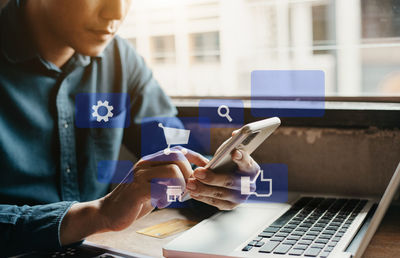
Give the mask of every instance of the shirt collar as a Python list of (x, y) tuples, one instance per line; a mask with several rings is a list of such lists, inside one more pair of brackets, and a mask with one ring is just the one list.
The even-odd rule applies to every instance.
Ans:
[[(11, 0), (2, 11), (0, 17), (0, 29), (1, 37), (0, 48), (6, 58), (13, 63), (25, 62), (34, 58), (39, 58), (43, 62), (47, 63), (46, 67), (50, 69), (54, 69), (53, 65), (39, 57), (40, 55), (37, 50), (27, 28), (25, 19), (23, 13), (23, 7), (26, 0)], [(75, 53), (73, 57), (71, 58), (75, 66), (86, 66), (90, 64), (92, 59), (91, 57)], [(103, 56), (103, 52), (97, 56), (92, 58), (101, 59)]]

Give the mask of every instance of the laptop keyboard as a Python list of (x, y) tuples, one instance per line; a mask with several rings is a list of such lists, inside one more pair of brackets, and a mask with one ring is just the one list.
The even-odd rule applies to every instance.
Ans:
[(259, 253), (272, 253), (276, 255), (285, 255), (315, 257), (327, 257), (345, 233), (358, 214), (363, 208), (367, 202), (366, 200), (352, 199), (318, 198), (308, 197), (304, 197), (299, 200), (286, 212), (269, 226), (262, 231), (259, 235), (245, 246), (242, 250), (247, 252), (257, 247)]

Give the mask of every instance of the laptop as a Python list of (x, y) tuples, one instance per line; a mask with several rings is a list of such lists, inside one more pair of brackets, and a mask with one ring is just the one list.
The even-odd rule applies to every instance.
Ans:
[(165, 257), (315, 257), (361, 257), (377, 229), (396, 192), (400, 182), (400, 162), (395, 172), (381, 199), (370, 199), (351, 197), (319, 195), (303, 195), (299, 193), (289, 193), (289, 203), (244, 203), (231, 212), (220, 212), (200, 223), (163, 247), (163, 253)]

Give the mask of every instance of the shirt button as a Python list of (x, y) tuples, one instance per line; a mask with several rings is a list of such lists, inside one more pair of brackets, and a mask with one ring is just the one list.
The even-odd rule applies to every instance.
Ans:
[(64, 128), (68, 129), (67, 128), (69, 127), (68, 123), (64, 123)]
[(71, 171), (70, 167), (69, 169), (68, 167), (66, 170), (67, 173), (70, 173)]

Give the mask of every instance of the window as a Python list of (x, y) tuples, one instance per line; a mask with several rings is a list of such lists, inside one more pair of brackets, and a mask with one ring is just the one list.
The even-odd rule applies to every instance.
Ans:
[(219, 51), (219, 32), (208, 32), (206, 33), (197, 33), (190, 35), (191, 45), (191, 49), (192, 63), (197, 63), (218, 62), (220, 54)]
[(152, 57), (153, 63), (160, 64), (171, 63), (175, 62), (175, 41), (174, 36), (156, 36), (151, 38), (152, 50)]
[(154, 71), (160, 83), (170, 96), (250, 96), (250, 75), (253, 70), (300, 69), (313, 69), (324, 70), (326, 77), (326, 95), (331, 96), (400, 96), (400, 2), (393, 0), (289, 0), (285, 1), (255, 0), (230, 1), (222, 0), (195, 0), (191, 1), (138, 0), (133, 2), (132, 11), (123, 27), (123, 36), (136, 39), (138, 52), (144, 56)]

